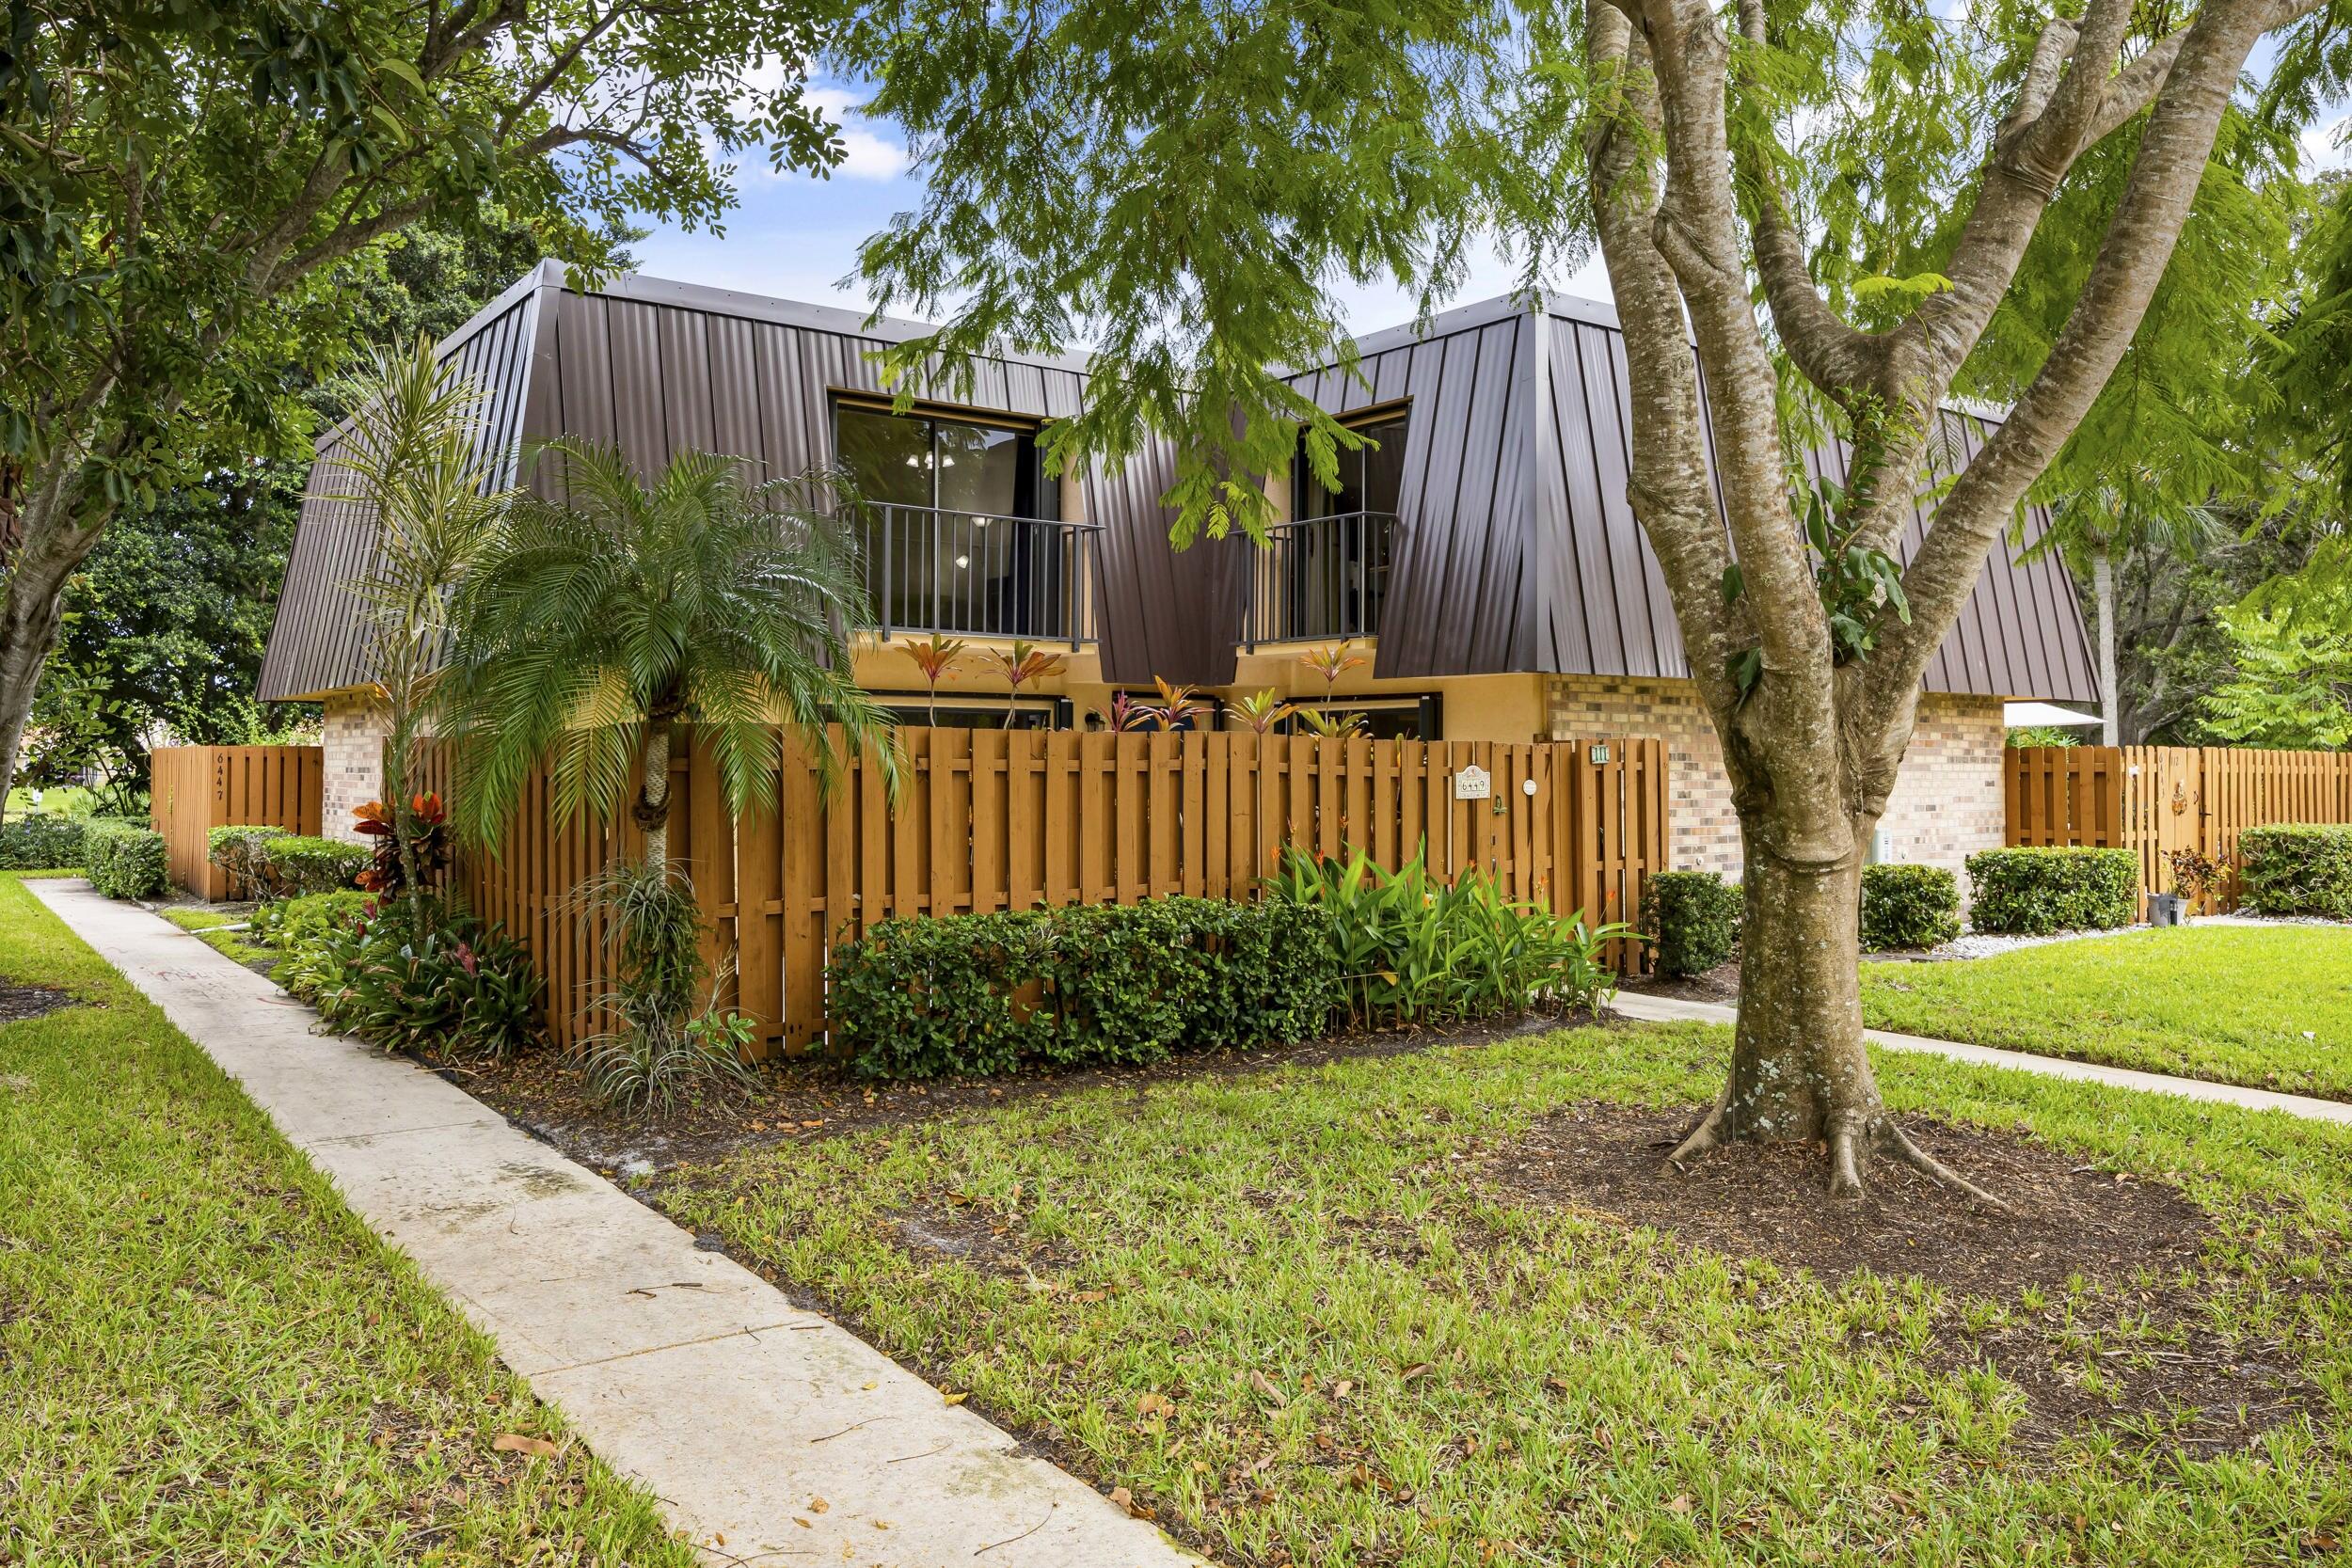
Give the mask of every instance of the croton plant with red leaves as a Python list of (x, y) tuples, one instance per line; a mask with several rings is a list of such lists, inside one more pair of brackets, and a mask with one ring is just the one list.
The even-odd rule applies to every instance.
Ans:
[[(404, 891), (405, 881), (393, 808), (380, 800), (370, 800), (355, 809), (355, 832), (375, 841), (373, 863), (356, 878), (357, 886), (387, 897)], [(420, 878), (428, 883), (437, 879), (448, 863), (449, 850), (446, 809), (437, 793), (428, 792), (412, 795), (405, 810)]]

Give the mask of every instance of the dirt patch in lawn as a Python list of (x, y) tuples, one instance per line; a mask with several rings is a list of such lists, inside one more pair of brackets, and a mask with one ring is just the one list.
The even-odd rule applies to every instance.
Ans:
[(1695, 975), (1671, 977), (1661, 975), (1629, 978), (1622, 982), (1619, 989), (1625, 992), (1679, 1000), (1733, 1005), (1740, 999), (1740, 963), (1736, 956), (1710, 970)]
[[(2270, 1428), (2326, 1404), (2285, 1344), (2225, 1338), (2212, 1327), (2206, 1303), (2222, 1284), (2204, 1270), (2204, 1243), (2212, 1228), (2206, 1213), (2170, 1186), (2098, 1169), (2034, 1139), (1912, 1118), (1906, 1128), (1925, 1149), (2010, 1204), (2007, 1213), (1974, 1203), (1884, 1158), (1867, 1166), (1867, 1194), (1854, 1202), (1826, 1199), (1824, 1155), (1811, 1148), (1736, 1148), (1710, 1154), (1678, 1174), (1664, 1160), (1693, 1123), (1692, 1113), (1590, 1103), (1549, 1116), (1481, 1166), (1480, 1180), (1506, 1199), (1577, 1209), (1670, 1231), (1686, 1243), (1734, 1258), (1759, 1258), (1836, 1282), (1860, 1268), (1886, 1276), (1915, 1275), (1963, 1297), (2007, 1307), (2006, 1320), (1976, 1330), (1954, 1302), (1937, 1324), (1929, 1365), (1951, 1372), (1988, 1362), (2022, 1391), (2028, 1410), (2014, 1439), (2041, 1451), (2090, 1425), (2137, 1432), (2200, 1454), (2241, 1448)], [(2042, 1292), (2049, 1305), (2038, 1312), (2022, 1303), (2027, 1291)], [(2078, 1275), (2090, 1288), (2070, 1297), (2066, 1286)]]
[(1622, 1027), (1616, 1022), (1546, 1015), (1504, 1022), (1348, 1034), (1286, 1047), (1198, 1053), (1150, 1066), (1040, 1072), (993, 1079), (946, 1079), (921, 1083), (866, 1083), (837, 1063), (803, 1061), (769, 1065), (756, 1090), (725, 1092), (714, 1088), (688, 1096), (666, 1117), (629, 1116), (596, 1102), (574, 1062), (550, 1049), (499, 1062), (425, 1061), (446, 1078), (529, 1132), (576, 1158), (612, 1173), (644, 1177), (678, 1165), (713, 1164), (740, 1148), (920, 1123), (957, 1112), (1105, 1087), (1145, 1088), (1157, 1084), (1486, 1043), (1568, 1027)]
[(78, 1004), (78, 999), (64, 990), (40, 985), (0, 985), (0, 1024), (37, 1018)]

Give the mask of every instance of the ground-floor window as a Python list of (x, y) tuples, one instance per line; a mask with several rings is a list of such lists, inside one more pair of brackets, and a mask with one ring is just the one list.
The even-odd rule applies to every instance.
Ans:
[(1072, 728), (1073, 717), (1070, 700), (1062, 697), (1025, 697), (1012, 700), (1009, 707), (1007, 699), (961, 693), (940, 699), (934, 707), (922, 693), (875, 692), (875, 700), (887, 709), (900, 725), (991, 729), (1011, 728), (1049, 730)]
[[(1359, 733), (1373, 739), (1441, 739), (1441, 699), (1434, 693), (1372, 697), (1346, 697), (1295, 702), (1294, 707), (1323, 711), (1336, 717), (1351, 714), (1359, 716)], [(1281, 734), (1303, 733), (1304, 726), (1295, 720), (1285, 720), (1280, 727)]]

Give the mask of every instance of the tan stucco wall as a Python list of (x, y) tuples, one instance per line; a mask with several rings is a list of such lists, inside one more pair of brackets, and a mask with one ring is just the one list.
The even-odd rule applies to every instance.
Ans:
[[(1543, 675), (1520, 674), (1391, 681), (1371, 678), (1371, 645), (1359, 644), (1357, 651), (1364, 660), (1327, 689), (1333, 696), (1398, 696), (1435, 693), (1441, 698), (1443, 738), (1526, 742), (1546, 734), (1546, 687)], [(1198, 697), (1219, 702), (1269, 688), (1291, 699), (1322, 698), (1327, 691), (1323, 678), (1301, 661), (1309, 644), (1242, 654), (1232, 686), (1200, 690)], [(1039, 642), (1038, 650), (1066, 659), (1059, 673), (1024, 687), (1024, 696), (1069, 697), (1082, 724), (1088, 712), (1105, 712), (1115, 689), (1102, 678), (1099, 657), (1090, 646), (1073, 652), (1066, 643)], [(923, 675), (904, 651), (908, 639), (902, 635), (886, 641), (870, 635), (860, 635), (853, 657), (854, 676), (868, 691), (921, 694)], [(989, 650), (1009, 650), (1011, 643), (1001, 640), (968, 639), (969, 648), (939, 687), (942, 703), (1003, 700), (1009, 686), (984, 657)]]
[[(1657, 736), (1668, 741), (1670, 855), (1675, 868), (1716, 870), (1737, 879), (1741, 863), (1739, 830), (1718, 738), (1688, 682), (1593, 676), (1557, 676), (1550, 680), (1550, 733), (1559, 738), (1609, 735)], [(1889, 861), (1942, 865), (1963, 877), (1966, 855), (2003, 843), (2005, 829), (2001, 767), (2004, 732), (2000, 699), (1931, 693), (1921, 700), (1916, 725), (1882, 824)]]

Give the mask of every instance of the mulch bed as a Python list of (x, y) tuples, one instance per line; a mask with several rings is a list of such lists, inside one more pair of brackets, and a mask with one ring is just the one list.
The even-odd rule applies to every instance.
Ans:
[(1684, 977), (1651, 976), (1629, 978), (1621, 982), (1619, 989), (1626, 992), (1680, 1000), (1736, 1005), (1740, 997), (1740, 964), (1737, 956), (1703, 974)]
[[(2031, 1138), (1913, 1118), (1906, 1128), (1924, 1149), (2010, 1204), (2007, 1213), (1980, 1206), (1889, 1160), (1875, 1157), (1865, 1168), (1866, 1196), (1851, 1202), (1826, 1199), (1824, 1155), (1812, 1147), (1738, 1147), (1713, 1152), (1677, 1173), (1664, 1160), (1695, 1120), (1692, 1113), (1589, 1103), (1549, 1116), (1482, 1166), (1481, 1179), (1509, 1199), (1572, 1208), (1672, 1232), (1684, 1243), (1734, 1258), (1759, 1258), (1836, 1281), (1862, 1268), (1885, 1276), (1915, 1275), (1963, 1296), (2018, 1306), (2028, 1288), (2049, 1293), (2048, 1311), (2013, 1310), (2008, 1325), (1975, 1334), (1951, 1311), (1938, 1324), (1931, 1363), (1953, 1371), (1987, 1361), (2023, 1392), (2028, 1408), (2017, 1438), (2041, 1450), (2088, 1425), (2136, 1427), (2196, 1454), (2233, 1449), (2326, 1401), (2295, 1370), (2298, 1357), (2283, 1344), (2227, 1341), (2211, 1327), (2205, 1303), (2223, 1284), (2204, 1271), (2204, 1243), (2212, 1228), (2204, 1212), (2169, 1185), (2096, 1169)], [(2087, 1392), (2079, 1383), (2086, 1336), (2109, 1340), (2095, 1359), (2112, 1395)], [(2168, 1341), (2142, 1354), (2120, 1329), (2126, 1318)], [(2068, 1301), (2064, 1287), (2077, 1275), (2092, 1289)]]
[(0, 985), (0, 1024), (40, 1017), (77, 1004), (79, 1000), (64, 990), (40, 985)]
[(1139, 1089), (1159, 1083), (1239, 1074), (1484, 1043), (1575, 1025), (1597, 1026), (1588, 1016), (1539, 1015), (1505, 1022), (1347, 1034), (1286, 1047), (1196, 1053), (1144, 1067), (1062, 1070), (993, 1079), (946, 1079), (922, 1083), (866, 1083), (834, 1063), (803, 1061), (771, 1065), (758, 1091), (691, 1095), (667, 1117), (630, 1117), (598, 1103), (588, 1092), (577, 1067), (555, 1051), (537, 1051), (505, 1062), (429, 1062), (442, 1076), (566, 1154), (612, 1173), (652, 1174), (675, 1165), (708, 1164), (740, 1148), (913, 1124), (968, 1109), (1109, 1086)]

